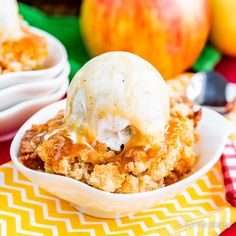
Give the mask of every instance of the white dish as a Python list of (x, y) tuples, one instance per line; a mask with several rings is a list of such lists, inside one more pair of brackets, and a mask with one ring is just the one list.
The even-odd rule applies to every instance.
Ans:
[(49, 104), (59, 100), (66, 94), (69, 85), (69, 81), (66, 77), (65, 80), (63, 84), (59, 90), (54, 93), (50, 95), (25, 101), (14, 106), (2, 112), (0, 112), (0, 136), (8, 136), (7, 134), (13, 132), (19, 128), (25, 121), (37, 111), (41, 109), (43, 107)]
[(141, 211), (147, 208), (158, 205), (162, 201), (170, 198), (182, 191), (206, 173), (217, 161), (219, 159), (224, 147), (227, 138), (230, 132), (230, 127), (228, 123), (221, 115), (207, 108), (203, 108), (203, 115), (198, 127), (198, 131), (201, 137), (195, 148), (199, 156), (199, 159), (192, 172), (188, 177), (174, 184), (160, 189), (142, 193), (130, 194), (116, 194), (105, 192), (89, 186), (79, 181), (67, 177), (35, 171), (28, 168), (21, 164), (18, 160), (19, 147), (22, 137), (26, 130), (30, 128), (32, 124), (37, 124), (45, 122), (50, 118), (54, 117), (58, 111), (65, 108), (66, 102), (67, 101), (63, 100), (48, 106), (44, 108), (29, 119), (20, 129), (17, 133), (12, 143), (10, 151), (11, 157), (14, 163), (19, 170), (21, 172), (33, 182), (36, 183), (45, 190), (69, 202), (79, 210), (91, 216), (106, 218), (122, 217), (135, 212)]
[(70, 67), (68, 63), (67, 65), (65, 65), (61, 73), (56, 77), (50, 80), (33, 82), (34, 83), (20, 84), (14, 85), (10, 87), (0, 90), (0, 101), (4, 101), (5, 102), (0, 102), (0, 112), (2, 112), (7, 109), (19, 103), (35, 98), (46, 96), (53, 93), (57, 91), (68, 78), (69, 73), (70, 71)]
[(30, 71), (14, 72), (0, 75), (0, 89), (7, 88), (7, 87), (21, 83), (31, 83), (34, 81), (36, 82), (51, 79), (55, 77), (60, 73), (67, 62), (67, 53), (65, 48), (61, 42), (54, 37), (48, 33), (46, 32), (30, 26), (30, 30), (36, 33), (45, 37), (48, 45), (49, 54), (45, 62), (45, 69)]

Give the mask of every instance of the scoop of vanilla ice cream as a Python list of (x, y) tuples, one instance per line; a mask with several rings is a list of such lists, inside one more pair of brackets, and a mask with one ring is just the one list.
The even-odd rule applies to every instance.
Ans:
[(15, 0), (0, 0), (0, 43), (10, 40), (16, 40), (22, 37), (23, 33), (21, 27), (21, 21), (18, 12), (18, 8), (17, 1)]
[(166, 83), (156, 69), (149, 63), (143, 59), (133, 54), (126, 52), (108, 52), (92, 59), (83, 66), (75, 76), (69, 88), (68, 92), (66, 114), (66, 121), (68, 126), (72, 130), (78, 133), (82, 130), (92, 138), (106, 144), (111, 149), (117, 151), (131, 139), (131, 137), (138, 136), (138, 140), (139, 144), (157, 144), (164, 139), (164, 134), (169, 118), (169, 102), (168, 89)]

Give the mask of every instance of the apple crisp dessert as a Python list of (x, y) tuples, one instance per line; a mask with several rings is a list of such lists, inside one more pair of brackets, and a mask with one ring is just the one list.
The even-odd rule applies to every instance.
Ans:
[(116, 193), (135, 193), (153, 190), (169, 185), (178, 181), (190, 172), (196, 161), (197, 156), (193, 149), (194, 145), (198, 139), (195, 129), (201, 116), (201, 110), (194, 112), (192, 103), (185, 97), (171, 98), (170, 105), (171, 103), (169, 124), (165, 134), (165, 143), (160, 147), (143, 147), (141, 146), (126, 148), (119, 152), (111, 151), (105, 144), (97, 142), (85, 145), (74, 143), (67, 129), (60, 129), (64, 119), (64, 111), (60, 111), (53, 119), (49, 120), (44, 124), (34, 125), (25, 133), (21, 143), (19, 156), (20, 160), (25, 166), (34, 170), (66, 176), (83, 182), (93, 187), (106, 191)]
[(41, 69), (48, 54), (48, 50), (46, 40), (44, 37), (35, 34), (27, 29), (24, 29), (24, 33), (22, 37), (16, 40), (10, 40), (0, 43), (0, 74), (3, 74), (11, 72), (27, 71)]

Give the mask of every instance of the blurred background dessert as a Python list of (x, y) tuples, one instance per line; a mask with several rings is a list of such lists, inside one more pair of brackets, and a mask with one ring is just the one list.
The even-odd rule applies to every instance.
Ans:
[(0, 68), (0, 74), (3, 74), (11, 72), (26, 71), (35, 70), (43, 68), (44, 62), (48, 54), (47, 44), (45, 38), (31, 31), (20, 16), (18, 12), (18, 5), (16, 0), (1, 0), (0, 3)]

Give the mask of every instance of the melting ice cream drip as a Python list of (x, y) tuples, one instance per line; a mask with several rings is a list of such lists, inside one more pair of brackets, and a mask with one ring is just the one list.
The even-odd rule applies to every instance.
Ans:
[(113, 117), (109, 114), (107, 117), (98, 121), (98, 134), (97, 138), (101, 143), (105, 143), (110, 149), (116, 151), (120, 151), (122, 147), (122, 145), (125, 145), (130, 139), (132, 135), (132, 132), (130, 128), (129, 129), (129, 124), (128, 120), (122, 118), (117, 116)]

